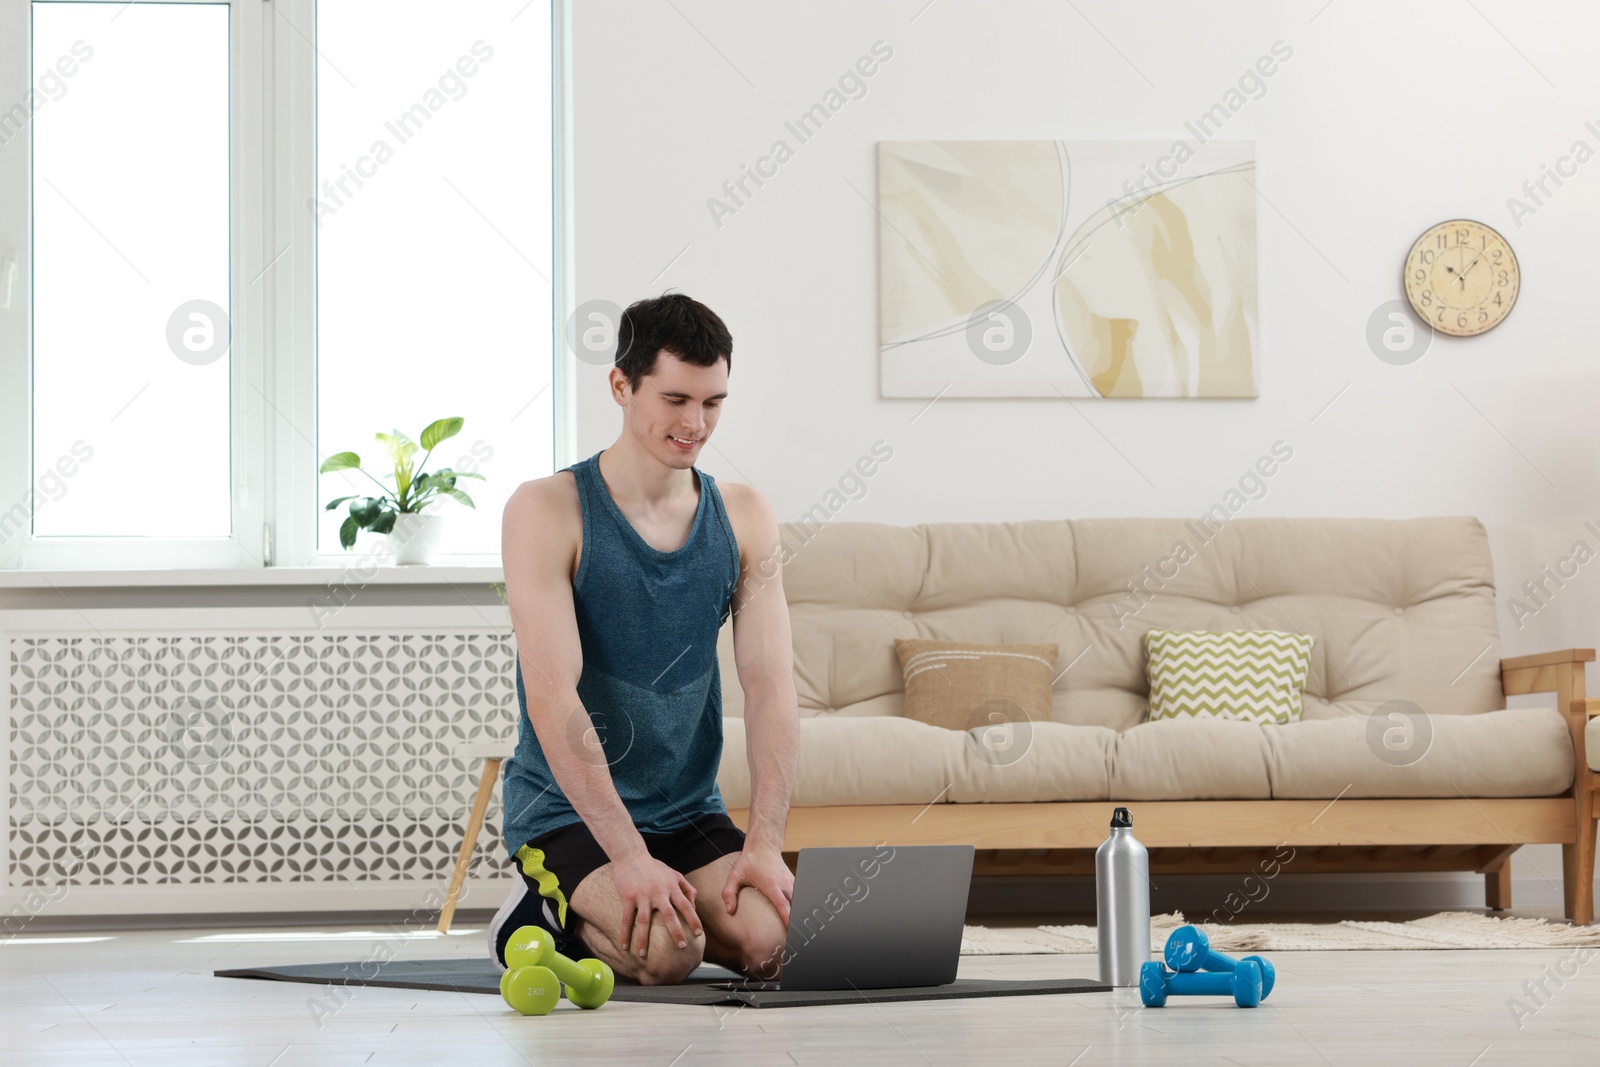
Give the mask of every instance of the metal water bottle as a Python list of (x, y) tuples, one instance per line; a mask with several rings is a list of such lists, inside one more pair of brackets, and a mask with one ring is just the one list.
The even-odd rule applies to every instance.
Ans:
[(1112, 817), (1109, 837), (1098, 847), (1095, 857), (1099, 970), (1101, 983), (1115, 987), (1133, 987), (1138, 985), (1141, 965), (1150, 959), (1149, 863), (1147, 849), (1133, 836), (1131, 816), (1127, 808), (1117, 807)]

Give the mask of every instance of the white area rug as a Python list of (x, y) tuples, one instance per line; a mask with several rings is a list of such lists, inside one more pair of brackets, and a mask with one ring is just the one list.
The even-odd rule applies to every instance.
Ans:
[[(1501, 918), (1466, 912), (1447, 912), (1403, 923), (1351, 921), (1323, 924), (1299, 923), (1227, 924), (1197, 923), (1216, 950), (1228, 953), (1277, 951), (1479, 949), (1518, 949), (1539, 947), (1600, 946), (1600, 926), (1576, 927), (1529, 918)], [(1098, 950), (1094, 926), (1046, 926), (1031, 928), (996, 928), (965, 926), (961, 951), (965, 955), (1040, 954), (1093, 954)], [(1186, 922), (1181, 912), (1152, 916), (1152, 949), (1159, 954), (1170, 932)]]

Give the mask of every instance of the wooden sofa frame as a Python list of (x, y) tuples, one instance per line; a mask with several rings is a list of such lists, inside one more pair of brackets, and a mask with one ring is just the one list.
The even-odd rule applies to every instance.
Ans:
[[(1565, 914), (1576, 925), (1592, 923), (1596, 840), (1594, 818), (1600, 814), (1600, 776), (1590, 770), (1583, 746), (1586, 721), (1585, 663), (1595, 661), (1594, 649), (1574, 649), (1501, 660), (1502, 686), (1507, 696), (1554, 692), (1569, 728), (1575, 755), (1574, 787), (1559, 797), (1526, 798), (1353, 799), (1133, 802), (949, 803), (796, 807), (789, 814), (783, 850), (792, 867), (797, 850), (805, 847), (969, 843), (978, 848), (975, 875), (1093, 874), (1093, 851), (1103, 839), (1115, 805), (1136, 807), (1139, 839), (1150, 849), (1152, 873), (1221, 873), (1269, 870), (1272, 865), (1291, 872), (1470, 871), (1485, 874), (1487, 906), (1498, 910), (1511, 906), (1511, 855), (1524, 844), (1561, 844)], [(748, 826), (748, 809), (729, 810), (740, 827)]]

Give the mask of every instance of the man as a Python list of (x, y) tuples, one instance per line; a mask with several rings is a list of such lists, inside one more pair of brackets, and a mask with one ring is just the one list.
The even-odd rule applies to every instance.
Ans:
[[(789, 617), (777, 564), (780, 547), (776, 518), (763, 495), (750, 486), (717, 482), (692, 465), (720, 419), (731, 363), (731, 335), (716, 313), (684, 295), (669, 294), (630, 305), (617, 326), (618, 355), (608, 377), (612, 396), (623, 411), (623, 431), (610, 447), (549, 477), (520, 485), (504, 511), (503, 552), (507, 594), (518, 643), (519, 742), (503, 776), (504, 834), (520, 879), (488, 931), (492, 952), (502, 965), (509, 936), (523, 925), (543, 925), (568, 957), (598, 956), (622, 979), (648, 984), (678, 983), (705, 959), (767, 981), (779, 977), (794, 879), (780, 854), (799, 750)], [(737, 673), (743, 690), (752, 793), (748, 835), (730, 821), (715, 780), (723, 744), (717, 634), (731, 612)]]

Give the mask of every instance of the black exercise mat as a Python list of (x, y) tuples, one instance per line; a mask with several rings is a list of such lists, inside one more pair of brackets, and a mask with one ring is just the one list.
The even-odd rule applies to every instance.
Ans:
[(697, 1005), (722, 1005), (767, 1008), (987, 997), (1098, 992), (1109, 992), (1111, 987), (1083, 979), (1006, 980), (957, 979), (947, 985), (858, 990), (798, 991), (741, 989), (738, 982), (697, 982), (671, 986), (617, 986), (611, 999), (643, 1002)]
[[(979, 997), (1105, 992), (1111, 987), (1085, 979), (1004, 980), (958, 979), (948, 985), (865, 990), (815, 991), (753, 990), (742, 988), (731, 972), (709, 965), (698, 968), (683, 984), (664, 986), (616, 985), (611, 1000), (619, 1002), (635, 1002), (745, 1006), (756, 1008)], [(293, 982), (499, 994), (499, 970), (487, 958), (446, 960), (394, 960), (379, 964), (371, 961), (216, 970), (217, 977), (250, 978)]]
[[(479, 993), (499, 995), (500, 970), (484, 956), (468, 959), (367, 961), (216, 970), (216, 977), (247, 978), (307, 983)], [(703, 965), (691, 973), (689, 980), (697, 984), (732, 981), (739, 977), (736, 973), (714, 965)], [(619, 999), (625, 988), (620, 983), (612, 999)]]

